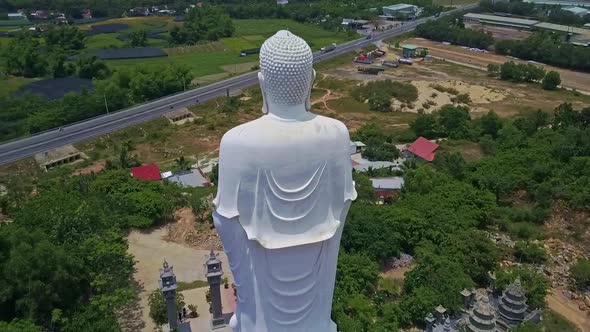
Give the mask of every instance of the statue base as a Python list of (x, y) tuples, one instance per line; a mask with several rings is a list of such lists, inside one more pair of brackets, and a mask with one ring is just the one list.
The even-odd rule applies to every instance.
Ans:
[(214, 330), (223, 328), (226, 326), (225, 319), (222, 317), (218, 318), (216, 318), (211, 320), (210, 324), (211, 330)]

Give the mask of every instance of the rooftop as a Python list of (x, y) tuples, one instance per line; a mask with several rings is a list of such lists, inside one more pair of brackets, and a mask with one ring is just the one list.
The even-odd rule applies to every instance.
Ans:
[(388, 177), (384, 178), (373, 178), (369, 179), (372, 181), (373, 188), (377, 189), (398, 190), (402, 189), (403, 185), (404, 185), (404, 181), (403, 177)]
[(409, 44), (404, 44), (406, 45), (401, 45), (403, 49), (407, 49), (414, 50), (420, 48), (420, 46)]
[(148, 181), (161, 180), (161, 176), (160, 171), (158, 166), (154, 164), (149, 164), (151, 165), (145, 165), (137, 167), (132, 167), (131, 170), (132, 176), (135, 178)]
[(427, 161), (431, 161), (435, 158), (434, 153), (438, 148), (438, 145), (428, 140), (423, 137), (419, 137), (416, 141), (409, 146), (407, 150), (408, 151), (418, 156)]
[(508, 17), (493, 15), (482, 14), (472, 13), (464, 14), (464, 18), (472, 19), (476, 19), (482, 21), (488, 21), (496, 23), (500, 23), (517, 25), (526, 26), (532, 26), (540, 22), (535, 20)]
[(536, 4), (541, 5), (559, 5), (563, 7), (569, 6), (590, 7), (590, 2), (582, 1), (568, 1), (548, 0), (523, 0), (523, 2), (527, 2)]
[(409, 4), (397, 4), (395, 5), (385, 6), (382, 8), (386, 9), (393, 10), (398, 10), (410, 8), (416, 8), (417, 6)]
[(573, 13), (577, 15), (584, 15), (590, 12), (590, 10), (585, 8), (579, 7), (567, 7), (569, 8), (564, 8), (562, 9)]
[(193, 169), (193, 170), (180, 173), (167, 177), (167, 181), (173, 182), (178, 184), (179, 186), (184, 187), (190, 188), (197, 187), (204, 187), (209, 186), (210, 183), (198, 169)]
[(581, 34), (590, 35), (590, 32), (586, 29), (562, 25), (543, 22), (535, 25), (535, 27), (540, 28), (556, 31), (563, 32), (570, 32), (576, 34)]

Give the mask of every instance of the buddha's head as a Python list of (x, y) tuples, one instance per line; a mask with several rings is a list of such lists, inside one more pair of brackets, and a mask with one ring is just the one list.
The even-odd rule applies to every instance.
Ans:
[(313, 68), (313, 55), (309, 46), (304, 40), (288, 31), (282, 29), (273, 36), (265, 41), (260, 50), (260, 67), (259, 78), (264, 100), (263, 112), (267, 113), (270, 106), (274, 107), (304, 105), (309, 111), (309, 101), (312, 85), (315, 75)]

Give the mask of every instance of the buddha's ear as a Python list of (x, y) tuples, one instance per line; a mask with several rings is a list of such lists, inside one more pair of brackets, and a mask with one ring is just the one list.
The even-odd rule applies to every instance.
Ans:
[(309, 112), (311, 111), (311, 95), (315, 79), (316, 79), (316, 73), (315, 69), (312, 69), (312, 78), (308, 95), (305, 102), (305, 107), (308, 113)]
[(264, 82), (264, 77), (261, 71), (258, 74), (259, 83), (261, 90), (263, 102), (262, 108), (262, 112), (263, 114), (267, 114), (268, 112), (268, 108), (266, 94)]

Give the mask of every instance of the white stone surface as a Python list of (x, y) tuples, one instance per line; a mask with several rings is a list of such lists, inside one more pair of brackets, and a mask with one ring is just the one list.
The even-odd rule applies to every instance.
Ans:
[(220, 150), (218, 195), (215, 200), (215, 225), (222, 239), (238, 289), (238, 303), (235, 319), (235, 331), (245, 332), (286, 331), (337, 331), (330, 315), (340, 237), (350, 202), (356, 198), (350, 161), (348, 129), (339, 121), (310, 113), (308, 105), (314, 73), (312, 66), (312, 53), (305, 41), (287, 31), (280, 31), (262, 45), (260, 58), (261, 70), (259, 74), (264, 101), (265, 116), (232, 129), (222, 138)]

